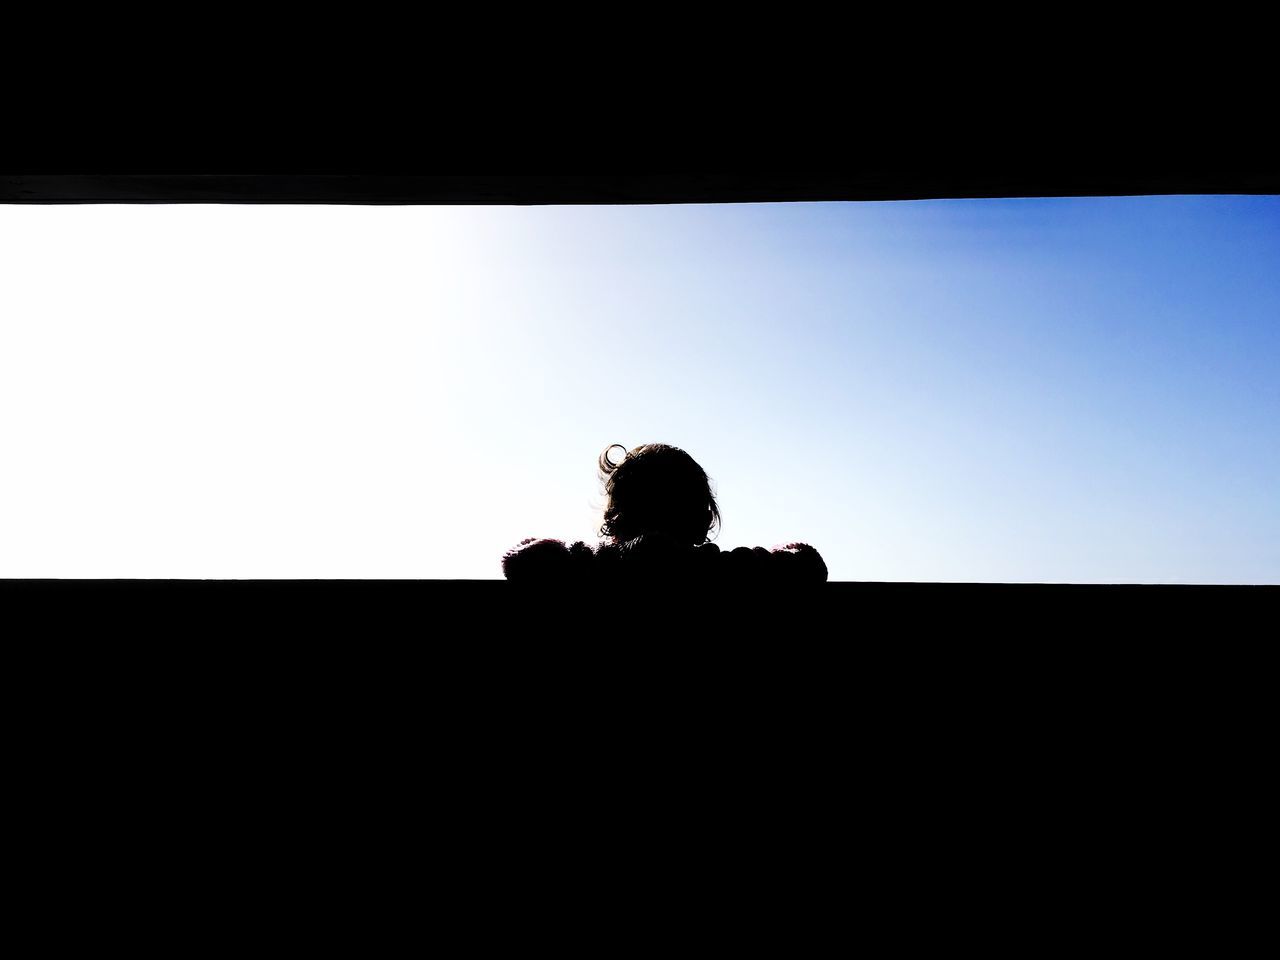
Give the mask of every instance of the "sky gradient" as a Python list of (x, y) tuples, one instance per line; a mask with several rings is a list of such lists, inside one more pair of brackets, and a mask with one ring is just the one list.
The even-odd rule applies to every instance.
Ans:
[(593, 465), (605, 445), (662, 441), (684, 447), (712, 476), (723, 513), (722, 547), (807, 540), (825, 555), (832, 579), (1039, 582), (1280, 583), (1280, 197), (1159, 197), (612, 207), (72, 206), (0, 207), (0, 577), (500, 577), (500, 553), (526, 535), (594, 540), (602, 500)]

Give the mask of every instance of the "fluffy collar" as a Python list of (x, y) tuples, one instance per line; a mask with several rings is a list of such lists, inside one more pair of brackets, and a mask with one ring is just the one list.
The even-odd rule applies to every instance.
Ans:
[(558, 539), (526, 538), (503, 555), (501, 566), (508, 581), (556, 581), (568, 579), (656, 578), (753, 580), (786, 583), (822, 582), (827, 579), (827, 567), (817, 550), (805, 543), (794, 542), (771, 548), (743, 546), (723, 551), (713, 542), (690, 548), (655, 533), (622, 543), (607, 541), (593, 547), (581, 540), (570, 544)]

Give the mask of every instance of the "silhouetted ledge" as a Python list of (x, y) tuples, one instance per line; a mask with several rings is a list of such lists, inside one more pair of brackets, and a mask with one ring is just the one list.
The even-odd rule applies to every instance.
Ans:
[(307, 701), (327, 690), (377, 709), (426, 697), (456, 703), (474, 695), (508, 712), (555, 710), (554, 698), (635, 700), (661, 690), (708, 704), (736, 702), (750, 693), (808, 710), (810, 696), (833, 703), (849, 696), (886, 705), (892, 689), (916, 703), (930, 690), (929, 712), (972, 707), (974, 696), (1010, 697), (1007, 685), (1057, 693), (1124, 682), (1144, 697), (1154, 677), (1198, 685), (1215, 669), (1262, 677), (1262, 642), (1280, 604), (1280, 586), (1049, 585), (831, 582), (800, 588), (751, 585), (652, 587), (637, 584), (604, 589), (456, 580), (0, 580), (0, 601), (10, 621), (37, 627), (7, 649), (11, 668), (24, 660), (61, 678), (81, 677), (90, 699), (132, 688), (148, 698), (176, 686), (206, 698), (234, 688)]
[[(161, 578), (0, 578), (0, 588), (37, 591), (56, 590), (106, 589), (130, 591), (166, 591), (185, 590), (208, 591), (276, 589), (291, 590), (331, 589), (337, 590), (364, 589), (392, 592), (444, 589), (481, 590), (523, 590), (522, 585), (501, 579), (429, 579), (407, 578), (384, 579), (322, 578)], [(845, 593), (862, 592), (891, 593), (914, 592), (981, 594), (986, 595), (1018, 593), (1041, 595), (1124, 595), (1145, 597), (1187, 595), (1241, 596), (1252, 593), (1275, 595), (1280, 585), (1152, 584), (1000, 583), (985, 582), (847, 581), (833, 580), (813, 587), (821, 591)]]
[[(832, 857), (859, 875), (858, 902), (915, 915), (915, 885), (944, 883), (950, 899), (992, 870), (1021, 886), (1031, 863), (1056, 874), (1079, 860), (1094, 891), (1120, 855), (1183, 880), (1189, 867), (1188, 825), (1205, 824), (1215, 850), (1253, 794), (1231, 781), (1242, 770), (1264, 770), (1271, 700), (1270, 628), (1280, 588), (827, 583), (804, 591), (531, 589), (500, 581), (26, 581), (0, 581), (7, 628), (3, 659), (14, 752), (29, 761), (11, 771), (15, 794), (36, 797), (41, 861), (110, 887), (129, 863), (190, 896), (191, 884), (171, 863), (213, 878), (215, 892), (263, 888), (264, 903), (281, 903), (280, 863), (303, 874), (288, 890), (341, 889), (375, 890), (381, 909), (437, 872), (474, 898), (498, 877), (526, 894), (553, 884), (560, 864), (616, 897), (624, 877), (649, 868), (643, 895), (678, 890), (702, 911), (710, 875), (718, 891), (770, 890), (767, 910), (796, 890), (807, 910), (831, 897)], [(1116, 900), (1130, 906), (1132, 871), (1124, 867)]]
[[(0, 578), (0, 590), (33, 597), (63, 595), (106, 595), (130, 598), (225, 596), (334, 597), (405, 599), (421, 596), (498, 597), (550, 590), (562, 595), (582, 590), (570, 581), (559, 585), (513, 583), (500, 579), (152, 579)], [(1200, 600), (1230, 602), (1280, 598), (1280, 585), (1010, 583), (875, 581), (829, 581), (821, 584), (781, 587), (763, 592), (794, 593), (837, 598), (842, 601), (909, 598), (990, 603), (1030, 600), (1038, 602), (1088, 602), (1113, 600), (1141, 605)], [(616, 584), (601, 589), (612, 592), (653, 589), (645, 584)], [(679, 591), (697, 589), (699, 584), (668, 585)]]
[(1280, 609), (1280, 586), (1015, 584), (875, 582), (830, 582), (808, 586), (688, 585), (659, 587), (636, 584), (587, 589), (570, 584), (523, 584), (497, 580), (84, 580), (32, 579), (0, 581), (0, 593), (8, 603), (37, 609), (53, 619), (108, 614), (129, 616), (135, 624), (165, 625), (192, 633), (237, 622), (255, 628), (293, 625), (301, 629), (394, 630), (395, 635), (451, 641), (476, 635), (524, 636), (548, 626), (567, 641), (649, 631), (656, 643), (704, 630), (714, 638), (725, 631), (780, 630), (802, 638), (836, 635), (851, 638), (922, 628), (930, 638), (980, 628), (1028, 637), (1071, 624), (1085, 641), (1108, 629), (1142, 630), (1160, 625), (1247, 625), (1255, 615)]
[(1280, 194), (1280, 171), (1260, 165), (1224, 164), (1217, 169), (1181, 170), (1169, 165), (1147, 164), (1127, 170), (1079, 165), (1066, 169), (1023, 167), (1004, 169), (994, 164), (971, 170), (949, 164), (922, 171), (896, 167), (847, 169), (845, 173), (558, 175), (471, 175), (338, 173), (306, 174), (196, 173), (10, 173), (0, 177), (0, 203), (269, 203), (336, 204), (626, 204), (889, 200), (965, 198), (1197, 194)]
[[(49, 683), (53, 697), (80, 712), (150, 703), (150, 714), (209, 709), (227, 722), (246, 723), (239, 711), (364, 709), (378, 716), (431, 706), (463, 711), (481, 726), (540, 717), (586, 725), (633, 708), (652, 723), (675, 724), (677, 714), (785, 709), (798, 716), (848, 708), (916, 712), (909, 722), (954, 722), (953, 714), (976, 715), (1017, 700), (1021, 712), (1042, 710), (1034, 700), (1065, 702), (1076, 722), (1092, 722), (1088, 700), (1103, 691), (1130, 704), (1171, 697), (1183, 705), (1227, 697), (1271, 674), (1262, 666), (1268, 629), (1280, 604), (1278, 586), (1132, 586), (832, 582), (805, 588), (545, 588), (498, 581), (388, 580), (0, 580), (0, 601), (10, 623), (30, 626), (10, 631), (5, 654), (10, 675)], [(666, 704), (656, 716), (650, 700)]]

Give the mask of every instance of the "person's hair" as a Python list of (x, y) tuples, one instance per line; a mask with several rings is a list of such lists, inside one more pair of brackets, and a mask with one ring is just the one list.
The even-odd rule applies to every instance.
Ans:
[[(609, 446), (598, 456), (599, 473), (607, 499), (600, 535), (612, 537), (618, 541), (628, 541), (643, 534), (660, 533), (686, 544), (697, 545), (707, 541), (712, 528), (720, 525), (720, 513), (705, 470), (683, 450), (666, 444), (655, 443), (638, 446), (629, 451), (619, 443)], [(619, 460), (612, 460), (609, 455), (612, 450), (622, 450)]]

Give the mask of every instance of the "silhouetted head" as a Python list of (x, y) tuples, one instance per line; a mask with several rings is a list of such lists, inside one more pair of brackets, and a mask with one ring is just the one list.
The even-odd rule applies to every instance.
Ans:
[[(663, 534), (683, 544), (696, 545), (706, 542), (712, 527), (720, 524), (720, 514), (705, 471), (684, 450), (665, 444), (645, 444), (628, 451), (618, 443), (605, 449), (599, 457), (599, 472), (608, 499), (604, 511), (604, 521), (599, 533), (619, 541), (627, 541), (643, 534)], [(615, 450), (620, 452), (612, 460), (609, 453)]]

